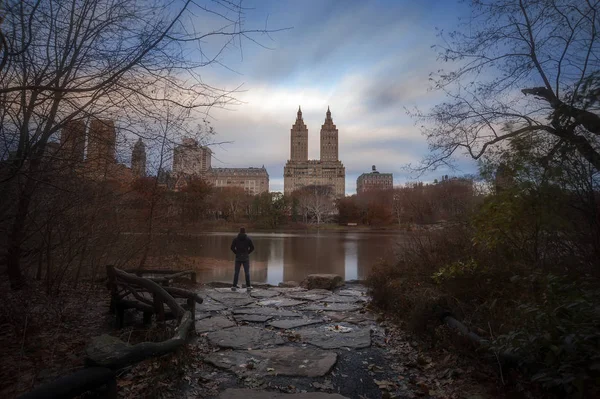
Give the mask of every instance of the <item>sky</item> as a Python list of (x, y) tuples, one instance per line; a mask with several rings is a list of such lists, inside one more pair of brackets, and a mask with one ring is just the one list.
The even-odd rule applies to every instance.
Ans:
[[(453, 172), (442, 169), (420, 176), (408, 172), (405, 165), (417, 162), (428, 152), (426, 140), (406, 110), (416, 108), (425, 111), (443, 100), (443, 94), (430, 90), (429, 73), (444, 67), (436, 59), (436, 51), (430, 47), (439, 42), (436, 29), (452, 30), (459, 22), (458, 18), (468, 16), (466, 4), (452, 0), (429, 0), (417, 1), (399, 0), (377, 1), (327, 0), (245, 0), (245, 29), (286, 28), (290, 29), (265, 35), (253, 36), (264, 48), (246, 39), (219, 57), (220, 65), (214, 64), (203, 71), (202, 80), (213, 86), (230, 89), (242, 87), (236, 97), (241, 103), (224, 109), (213, 108), (210, 112), (211, 123), (217, 134), (212, 140), (226, 143), (213, 146), (213, 167), (265, 167), (270, 175), (270, 191), (283, 191), (283, 168), (290, 155), (290, 131), (300, 105), (309, 136), (309, 159), (319, 159), (319, 134), (328, 105), (339, 132), (339, 157), (346, 169), (346, 194), (355, 194), (357, 177), (375, 165), (380, 172), (394, 173), (394, 185), (400, 185), (415, 179), (430, 181), (444, 174), (461, 174), (475, 172), (476, 164), (465, 159), (459, 161), (460, 169)], [(196, 22), (210, 27), (210, 20)]]

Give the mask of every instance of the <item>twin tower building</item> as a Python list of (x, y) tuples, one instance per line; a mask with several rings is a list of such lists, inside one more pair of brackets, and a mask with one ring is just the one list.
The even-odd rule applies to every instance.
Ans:
[(303, 120), (301, 110), (299, 106), (296, 120), (291, 129), (291, 148), (290, 157), (284, 168), (284, 194), (288, 195), (294, 191), (306, 186), (316, 185), (321, 186), (330, 186), (336, 196), (345, 196), (345, 167), (339, 159), (338, 130), (332, 119), (329, 107), (326, 113), (325, 121), (321, 128), (320, 135), (320, 160), (308, 160), (308, 129)]

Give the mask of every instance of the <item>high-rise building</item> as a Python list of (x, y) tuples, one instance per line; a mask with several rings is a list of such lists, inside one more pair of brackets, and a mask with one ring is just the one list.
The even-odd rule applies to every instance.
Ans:
[(320, 135), (320, 160), (323, 162), (338, 162), (338, 130), (331, 117), (331, 113), (329, 107), (328, 108), (325, 121), (321, 128)]
[(304, 123), (302, 116), (302, 112), (299, 106), (299, 108), (296, 121), (292, 127), (291, 132), (291, 138), (290, 142), (291, 146), (290, 156), (290, 160), (296, 162), (304, 162), (308, 161), (308, 131), (307, 127)]
[(116, 163), (115, 156), (115, 150), (116, 134), (114, 121), (108, 120), (92, 119), (90, 126), (88, 137), (88, 147), (86, 161), (89, 165), (90, 169), (95, 173), (106, 173), (109, 167)]
[(176, 146), (174, 150), (173, 165), (173, 173), (180, 176), (201, 176), (210, 169), (211, 165), (212, 152), (208, 147), (200, 146), (196, 140), (189, 138), (184, 138), (181, 145)]
[(86, 126), (84, 121), (80, 120), (67, 122), (61, 131), (60, 142), (60, 154), (62, 159), (70, 163), (81, 163), (84, 159)]
[(146, 176), (146, 154), (145, 145), (140, 137), (134, 146), (132, 153), (131, 162), (131, 168), (134, 178), (141, 178)]
[(389, 173), (382, 173), (378, 172), (375, 165), (372, 165), (372, 173), (364, 173), (359, 176), (357, 180), (357, 194), (359, 195), (365, 192), (373, 190), (393, 189), (393, 174)]
[(328, 107), (324, 124), (322, 125), (320, 137), (320, 160), (308, 160), (308, 130), (302, 118), (302, 113), (299, 107), (296, 120), (291, 130), (291, 155), (284, 168), (284, 194), (288, 195), (302, 187), (311, 185), (330, 186), (337, 197), (345, 195), (345, 169), (342, 163), (338, 158), (338, 130), (332, 119), (330, 111)]

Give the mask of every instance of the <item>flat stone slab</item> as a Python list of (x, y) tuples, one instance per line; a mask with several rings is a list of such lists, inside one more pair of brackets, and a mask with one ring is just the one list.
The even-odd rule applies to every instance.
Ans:
[(239, 326), (209, 333), (207, 337), (210, 344), (223, 348), (242, 349), (254, 349), (283, 344), (284, 342), (283, 338), (275, 333), (261, 328), (256, 328), (248, 326)]
[[(362, 328), (352, 325), (330, 324), (327, 325), (303, 329), (297, 332), (301, 337), (302, 341), (324, 349), (337, 349), (345, 347), (357, 349), (366, 348), (371, 345), (371, 332), (369, 328)], [(349, 331), (347, 332), (337, 332), (336, 325), (340, 331)]]
[(283, 293), (298, 292), (308, 291), (307, 290), (307, 289), (300, 287), (275, 287), (270, 289), (272, 289), (272, 290)]
[(258, 302), (258, 305), (264, 306), (277, 307), (288, 307), (300, 305), (305, 303), (307, 302), (284, 297), (281, 298), (267, 299)]
[(250, 295), (244, 290), (237, 291), (235, 292), (230, 290), (226, 290), (222, 292), (215, 290), (210, 290), (206, 292), (206, 295), (215, 300), (220, 301), (228, 299), (247, 299)]
[(352, 296), (331, 295), (321, 300), (321, 302), (332, 303), (355, 303), (361, 301), (359, 298), (360, 297)]
[(343, 289), (337, 292), (338, 295), (347, 296), (367, 296), (368, 292), (367, 288), (363, 286), (354, 286), (356, 287), (351, 287)]
[(337, 353), (309, 348), (287, 347), (279, 347), (265, 350), (233, 351), (212, 353), (203, 360), (215, 366), (232, 372), (239, 376), (257, 376), (262, 377), (270, 375), (277, 375), (303, 377), (321, 377), (330, 372), (337, 360)]
[(223, 289), (231, 288), (232, 284), (232, 281), (213, 281), (206, 284), (206, 285), (210, 287), (217, 287)]
[(195, 322), (195, 329), (197, 333), (201, 333), (215, 331), (236, 326), (236, 323), (230, 320), (223, 316), (216, 316), (214, 317), (207, 318)]
[(211, 299), (208, 298), (204, 299), (204, 300), (202, 304), (196, 305), (196, 312), (198, 313), (209, 312), (218, 311), (222, 311), (227, 309), (227, 307), (220, 303)]
[(220, 303), (228, 307), (233, 307), (246, 306), (257, 301), (247, 293), (243, 292), (231, 292), (233, 291), (226, 292), (208, 291), (207, 296)]
[(312, 392), (291, 394), (287, 394), (270, 391), (246, 389), (233, 389), (229, 388), (219, 395), (218, 399), (348, 399), (347, 397), (337, 394), (330, 394), (319, 392)]
[(328, 312), (326, 316), (328, 318), (332, 321), (337, 322), (344, 322), (356, 324), (367, 322), (371, 322), (375, 321), (375, 316), (369, 313), (364, 313), (354, 312), (344, 313)]
[(306, 306), (302, 308), (302, 310), (321, 311), (348, 311), (348, 312), (360, 310), (363, 307), (360, 305), (345, 303), (336, 303), (328, 304), (320, 303), (311, 304)]
[(297, 292), (287, 293), (286, 296), (293, 299), (308, 301), (319, 301), (323, 300), (327, 298), (331, 295), (331, 293), (325, 294), (315, 293), (311, 291), (307, 291), (303, 292)]
[(277, 317), (302, 317), (301, 313), (285, 310), (275, 309), (267, 307), (250, 307), (246, 308), (242, 308), (234, 309), (233, 312), (234, 315), (259, 315)]
[(314, 319), (293, 319), (289, 320), (276, 320), (269, 323), (268, 325), (271, 326), (282, 329), (292, 329), (310, 325), (315, 324), (322, 323), (324, 320)]
[[(232, 291), (231, 288), (232, 284), (230, 282), (228, 287), (214, 288), (212, 291), (224, 294), (235, 294), (233, 295), (239, 294), (243, 294), (246, 292), (245, 288), (238, 288), (238, 291)], [(242, 286), (241, 284), (240, 287)]]
[(328, 295), (332, 295), (333, 294), (332, 291), (325, 289), (320, 289), (317, 288), (309, 290), (308, 289), (307, 293), (318, 294)]
[(256, 299), (249, 297), (245, 298), (234, 298), (224, 299), (220, 300), (221, 303), (226, 306), (230, 308), (232, 308), (246, 306), (256, 303)]
[(201, 320), (206, 318), (211, 317), (211, 314), (207, 312), (197, 312), (195, 315), (195, 319), (196, 321)]
[(271, 290), (253, 290), (249, 295), (255, 298), (270, 298), (275, 297), (281, 295), (281, 293), (277, 291)]
[(274, 317), (270, 315), (234, 315), (235, 320), (239, 322), (255, 322), (262, 323), (272, 319)]

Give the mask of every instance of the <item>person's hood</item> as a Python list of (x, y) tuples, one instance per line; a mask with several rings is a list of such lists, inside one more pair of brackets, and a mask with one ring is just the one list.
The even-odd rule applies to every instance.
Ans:
[(237, 237), (238, 239), (242, 240), (246, 240), (247, 236), (247, 234), (243, 233), (239, 233)]

